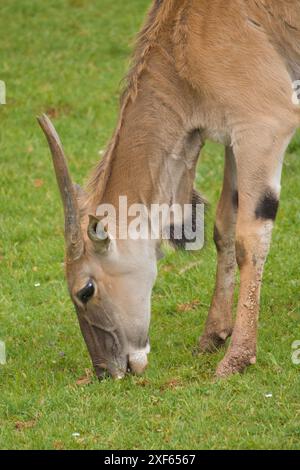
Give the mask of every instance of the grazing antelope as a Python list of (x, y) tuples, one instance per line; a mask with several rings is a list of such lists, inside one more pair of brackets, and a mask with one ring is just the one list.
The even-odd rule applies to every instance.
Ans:
[[(281, 175), (284, 153), (299, 123), (299, 107), (292, 98), (292, 84), (300, 75), (300, 0), (155, 0), (137, 42), (133, 62), (122, 99), (118, 124), (104, 157), (94, 172), (85, 192), (72, 184), (58, 136), (46, 115), (39, 119), (50, 146), (65, 213), (66, 273), (70, 294), (77, 310), (80, 325), (98, 377), (107, 370), (113, 377), (122, 378), (128, 369), (136, 373), (142, 373), (147, 364), (151, 293), (157, 272), (158, 240), (113, 239), (96, 212), (99, 204), (112, 204), (118, 212), (118, 197), (125, 194), (129, 204), (141, 203), (148, 207), (154, 202), (161, 204), (186, 204), (196, 197), (193, 188), (197, 158), (207, 138), (225, 145), (225, 167), (223, 188), (217, 211), (214, 237), (218, 254), (216, 286), (204, 332), (199, 343), (201, 352), (212, 352), (232, 336), (227, 353), (217, 368), (217, 376), (222, 377), (241, 371), (256, 361), (257, 329), (261, 285), (264, 265), (269, 249), (272, 230), (279, 203)], [(236, 321), (232, 316), (236, 266), (240, 272), (240, 287)]]

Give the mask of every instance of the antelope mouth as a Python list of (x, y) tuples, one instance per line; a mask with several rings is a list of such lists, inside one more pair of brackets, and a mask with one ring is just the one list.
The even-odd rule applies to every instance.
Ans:
[(121, 380), (125, 377), (126, 373), (126, 369), (122, 370), (118, 368), (114, 367), (110, 367), (105, 364), (101, 364), (98, 366), (99, 365), (94, 365), (94, 369), (97, 377), (99, 381), (102, 381), (108, 378), (111, 378), (115, 380)]
[(136, 375), (142, 375), (145, 371), (148, 365), (148, 355), (150, 351), (150, 347), (148, 345), (146, 348), (132, 352), (127, 355), (126, 362), (126, 367), (122, 367), (115, 365), (103, 363), (98, 364), (94, 364), (94, 368), (97, 378), (101, 381), (107, 378), (111, 378), (115, 380), (121, 380), (129, 373)]

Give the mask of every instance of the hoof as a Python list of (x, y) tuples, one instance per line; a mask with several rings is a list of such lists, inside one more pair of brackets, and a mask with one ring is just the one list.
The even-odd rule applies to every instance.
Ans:
[(204, 333), (202, 337), (200, 337), (199, 342), (199, 348), (200, 352), (205, 353), (211, 353), (215, 352), (225, 345), (227, 339), (231, 336), (232, 332), (232, 330), (228, 331), (224, 330), (222, 332), (218, 333), (212, 332), (214, 333)]
[(252, 354), (238, 353), (233, 354), (229, 352), (225, 357), (219, 364), (216, 371), (216, 378), (225, 378), (238, 373), (242, 373), (249, 365), (254, 365), (256, 362), (256, 356)]

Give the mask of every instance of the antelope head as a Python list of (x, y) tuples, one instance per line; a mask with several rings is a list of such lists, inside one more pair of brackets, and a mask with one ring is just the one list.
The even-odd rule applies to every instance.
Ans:
[(65, 254), (66, 274), (69, 292), (77, 313), (79, 324), (97, 375), (100, 379), (107, 372), (114, 378), (122, 378), (128, 370), (138, 374), (143, 372), (147, 365), (147, 355), (149, 351), (148, 333), (150, 320), (150, 301), (152, 288), (157, 274), (155, 247), (148, 244), (140, 245), (133, 241), (113, 240), (95, 213), (90, 214), (85, 193), (72, 183), (61, 142), (51, 122), (45, 114), (37, 120), (46, 136), (51, 151), (54, 167), (64, 209), (65, 223)]

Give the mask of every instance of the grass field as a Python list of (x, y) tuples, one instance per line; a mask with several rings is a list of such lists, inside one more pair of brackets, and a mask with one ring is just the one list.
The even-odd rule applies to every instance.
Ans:
[(118, 105), (119, 83), (127, 67), (131, 41), (139, 27), (149, 0), (21, 0), (3, 0), (1, 4), (0, 33), (0, 77), (7, 85), (7, 104), (0, 107), (0, 231), (1, 235), (0, 256), (0, 340), (5, 341), (7, 350), (7, 365), (0, 367), (0, 448), (19, 449), (159, 449), (300, 448), (300, 366), (293, 365), (291, 358), (293, 341), (300, 340), (299, 212), (300, 138), (296, 137), (289, 150), (284, 169), (282, 202), (274, 235), (272, 251), (267, 263), (262, 296), (258, 364), (242, 375), (220, 382), (214, 380), (214, 370), (224, 351), (211, 356), (193, 356), (192, 352), (204, 323), (213, 289), (216, 256), (211, 236), (214, 210), (221, 189), (223, 152), (221, 147), (211, 144), (204, 149), (196, 183), (212, 204), (207, 216), (207, 239), (205, 248), (198, 254), (169, 253), (160, 264), (160, 273), (154, 290), (150, 364), (144, 378), (128, 377), (122, 382), (105, 381), (101, 383), (89, 375), (90, 363), (65, 284), (62, 265), (64, 254), (62, 209), (46, 143), (34, 119), (37, 114), (45, 111), (54, 119), (68, 153), (72, 175), (81, 184), (97, 160), (114, 127)]

